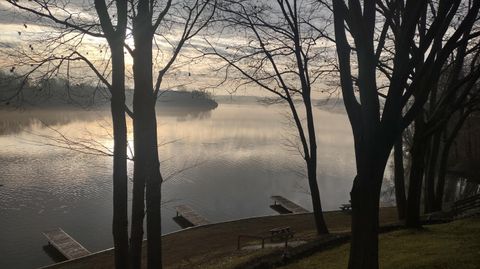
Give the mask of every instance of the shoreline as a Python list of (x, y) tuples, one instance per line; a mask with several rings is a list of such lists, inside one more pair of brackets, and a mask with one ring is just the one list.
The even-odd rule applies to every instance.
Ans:
[[(162, 235), (163, 253), (164, 264), (166, 268), (181, 264), (186, 260), (190, 262), (196, 258), (203, 262), (212, 258), (206, 259), (204, 255), (212, 255), (217, 258), (235, 254), (236, 250), (237, 236), (241, 234), (256, 234), (260, 232), (264, 232), (276, 227), (290, 226), (296, 233), (295, 238), (309, 241), (316, 237), (313, 213), (305, 213), (251, 217), (247, 218), (232, 220), (187, 228)], [(40, 267), (37, 269), (62, 269), (71, 268), (75, 269), (88, 268), (113, 268), (113, 248), (102, 250), (78, 259), (70, 260)], [(350, 214), (340, 211), (328, 211), (324, 212), (326, 221), (331, 233), (337, 233), (348, 232), (350, 228)], [(380, 217), (382, 225), (394, 223), (398, 221), (396, 216), (397, 212), (395, 207), (386, 207), (380, 209)], [(146, 241), (145, 239), (142, 254), (144, 259), (146, 256)]]

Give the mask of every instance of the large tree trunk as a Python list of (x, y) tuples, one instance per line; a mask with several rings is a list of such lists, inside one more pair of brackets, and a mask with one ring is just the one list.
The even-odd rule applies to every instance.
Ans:
[(111, 79), (112, 77), (111, 90), (111, 108), (114, 146), (113, 153), (113, 211), (112, 230), (114, 245), (115, 269), (121, 269), (128, 268), (129, 263), (128, 224), (128, 185), (127, 162), (127, 129), (125, 115), (126, 111), (125, 98), (125, 69), (124, 46), (127, 22), (127, 1), (116, 1), (115, 3), (117, 10), (117, 24), (115, 30), (108, 14), (108, 8), (104, 0), (95, 0), (94, 4), (99, 20), (101, 28), (109, 45), (111, 53), (112, 68)]
[[(149, 143), (147, 139), (149, 127), (147, 123), (148, 119), (145, 118), (145, 109), (149, 106), (146, 102), (150, 101), (147, 94), (153, 89), (148, 87), (151, 80), (151, 63), (143, 55), (149, 53), (142, 46), (146, 45), (144, 40), (150, 42), (148, 27), (144, 27), (149, 25), (148, 18), (145, 14), (138, 14), (139, 19), (134, 19), (133, 30), (135, 45), (133, 57), (134, 90), (133, 107), (134, 116), (133, 120), (134, 138), (134, 165), (132, 201), (132, 223), (130, 243), (131, 265), (132, 269), (140, 269), (142, 262), (142, 255), (143, 227), (145, 212), (145, 187), (148, 170), (147, 166), (148, 162), (147, 149)], [(144, 11), (139, 8), (139, 13)]]
[(114, 144), (113, 171), (113, 215), (112, 230), (114, 242), (115, 260), (115, 268), (120, 269), (128, 268), (128, 211), (127, 196), (128, 191), (127, 168), (127, 129), (125, 115), (125, 85), (123, 43), (123, 39), (115, 44), (111, 43), (112, 61), (112, 91), (111, 108), (113, 131)]
[(366, 178), (361, 176), (357, 176), (354, 181), (353, 187), (351, 192), (352, 208), (352, 237), (349, 260), (349, 269), (378, 269), (378, 207), (378, 196), (370, 184), (371, 178)]
[(130, 245), (131, 265), (132, 269), (141, 269), (142, 255), (143, 227), (145, 211), (145, 185), (147, 170), (145, 170), (145, 150), (143, 150), (145, 141), (145, 128), (140, 124), (146, 121), (143, 118), (142, 107), (147, 105), (142, 105), (143, 99), (140, 93), (148, 90), (145, 85), (145, 78), (141, 79), (145, 68), (145, 64), (140, 63), (137, 51), (141, 51), (136, 48), (134, 54), (134, 63), (133, 67), (134, 77), (134, 93), (133, 108), (134, 116), (133, 120), (134, 138), (134, 169), (133, 180), (132, 203), (132, 219)]
[[(363, 159), (357, 168), (358, 175), (355, 177), (351, 193), (352, 209), (352, 238), (350, 250), (349, 269), (378, 269), (378, 237), (379, 219), (378, 215), (379, 207), (380, 190), (384, 171), (388, 156), (377, 155), (377, 158), (373, 155), (363, 151), (359, 157)], [(376, 151), (372, 147), (371, 152)]]
[[(162, 179), (160, 173), (157, 144), (156, 117), (154, 105), (155, 103), (150, 87), (145, 88), (136, 88), (134, 96), (134, 107), (135, 117), (134, 122), (135, 140), (134, 144), (135, 150), (135, 168), (134, 180), (144, 185), (139, 187), (146, 186), (146, 207), (147, 229), (147, 260), (148, 268), (161, 268), (161, 217), (160, 212), (161, 201), (160, 188)], [(143, 60), (138, 60), (137, 64), (143, 62)], [(143, 76), (143, 80), (151, 77)], [(151, 78), (149, 80), (151, 85)]]
[[(143, 230), (143, 223), (145, 211), (144, 199), (145, 197), (145, 177), (141, 167), (140, 155), (137, 151), (138, 147), (137, 142), (139, 135), (135, 127), (135, 122), (134, 125), (134, 146), (135, 154), (134, 171), (133, 180), (132, 203), (132, 212), (130, 244), (130, 261), (132, 269), (140, 269), (142, 261), (142, 252)], [(136, 110), (135, 112), (135, 119), (136, 117)]]
[(403, 157), (403, 140), (401, 135), (394, 145), (394, 174), (395, 194), (398, 216), (400, 220), (404, 220), (406, 212), (406, 206), (405, 183), (405, 177)]
[[(146, 186), (147, 237), (147, 268), (152, 269), (162, 268), (161, 241), (161, 188), (162, 178), (160, 172), (160, 166), (158, 154), (157, 137), (157, 131), (155, 107), (156, 102), (154, 97), (152, 77), (152, 44), (153, 32), (151, 24), (151, 16), (149, 13), (149, 2), (144, 0), (139, 2), (138, 7), (138, 14), (135, 20), (133, 29), (135, 46), (134, 61), (134, 78), (135, 88), (133, 106), (135, 117), (133, 123), (134, 129), (135, 164), (134, 171), (134, 189), (136, 182), (142, 190)], [(140, 197), (133, 197), (138, 199), (138, 203), (140, 203)]]
[(411, 169), (409, 179), (409, 184), (407, 206), (406, 227), (413, 228), (417, 228), (421, 227), (420, 218), (420, 209), (421, 201), (422, 185), (425, 167), (425, 155), (426, 147), (425, 142), (422, 138), (422, 132), (424, 124), (423, 120), (419, 118), (415, 122), (415, 131), (413, 139), (413, 143), (411, 153)]

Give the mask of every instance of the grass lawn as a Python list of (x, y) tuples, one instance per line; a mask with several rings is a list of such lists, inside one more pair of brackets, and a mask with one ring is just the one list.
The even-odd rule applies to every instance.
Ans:
[[(429, 268), (448, 269), (480, 269), (480, 217), (476, 217), (457, 221), (445, 224), (425, 226), (425, 229), (420, 231), (412, 230), (402, 230), (380, 235), (380, 250), (379, 254), (380, 262), (380, 268), (411, 269), (425, 269)], [(319, 269), (323, 268), (328, 269), (347, 269), (349, 250), (349, 243), (339, 247), (319, 253), (281, 268), (288, 269), (307, 269), (312, 268)]]

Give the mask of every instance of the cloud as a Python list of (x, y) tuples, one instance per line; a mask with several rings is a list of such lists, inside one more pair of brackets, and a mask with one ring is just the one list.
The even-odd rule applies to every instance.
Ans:
[[(98, 20), (95, 15), (93, 1), (73, 0), (69, 1), (67, 6), (62, 6), (63, 4), (59, 1), (51, 1), (49, 12), (57, 18), (61, 20), (69, 20), (69, 22), (82, 23), (90, 23)], [(20, 9), (5, 1), (0, 1), (0, 23), (5, 24), (32, 25), (47, 27), (55, 27), (59, 25), (49, 19), (41, 17)], [(47, 13), (36, 1), (20, 1), (19, 5), (33, 9), (42, 13)], [(55, 9), (55, 2), (60, 7)]]
[(14, 42), (6, 42), (0, 41), (0, 48), (5, 48), (10, 49), (15, 47), (18, 46), (18, 43)]

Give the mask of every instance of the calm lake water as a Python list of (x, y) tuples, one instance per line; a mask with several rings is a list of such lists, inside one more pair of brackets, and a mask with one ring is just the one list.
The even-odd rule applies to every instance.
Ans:
[[(45, 128), (45, 123), (74, 140), (95, 141), (110, 149), (112, 144), (109, 134), (109, 113), (105, 111), (55, 111), (18, 112), (1, 112), (0, 117), (0, 238), (0, 268), (33, 268), (54, 263), (42, 248), (47, 243), (41, 232), (52, 228), (61, 227), (92, 252), (111, 247), (112, 189), (111, 177), (112, 161), (110, 157), (89, 155), (45, 145), (55, 143), (44, 136), (58, 136), (51, 128)], [(172, 219), (175, 214), (173, 206), (185, 203), (213, 222), (256, 216), (276, 214), (269, 207), (271, 195), (282, 195), (311, 210), (311, 204), (307, 191), (307, 181), (301, 174), (303, 170), (302, 158), (294, 148), (288, 146), (290, 141), (295, 141), (295, 129), (288, 124), (286, 109), (279, 106), (263, 106), (255, 104), (221, 104), (214, 110), (207, 112), (164, 111), (158, 113), (160, 150), (162, 174), (169, 179), (163, 184), (163, 230), (166, 234), (180, 229)], [(341, 204), (349, 200), (349, 193), (355, 172), (353, 145), (349, 123), (346, 114), (315, 109), (319, 156), (318, 179), (324, 210), (335, 210)]]

